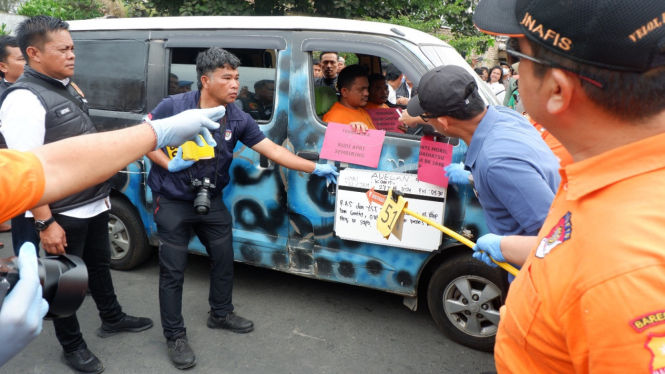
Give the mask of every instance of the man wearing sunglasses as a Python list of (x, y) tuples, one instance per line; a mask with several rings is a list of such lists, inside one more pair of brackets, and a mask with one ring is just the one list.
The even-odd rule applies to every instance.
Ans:
[(487, 107), (479, 93), (473, 76), (463, 68), (451, 65), (434, 68), (422, 76), (418, 95), (409, 101), (407, 111), (411, 116), (418, 117), (431, 125), (441, 134), (462, 139), (469, 146), (464, 166), (473, 176), (475, 189), (484, 212), (486, 222), (490, 232), (501, 235), (537, 235), (547, 214), (560, 180), (558, 172), (559, 163), (534, 127), (520, 114), (506, 107)]
[[(482, 0), (476, 8), (474, 22), (480, 30), (490, 34), (512, 36), (507, 52), (511, 57), (520, 59), (520, 90), (526, 111), (553, 134), (570, 152), (575, 162), (561, 169), (562, 182), (541, 232), (535, 237), (505, 237), (500, 240), (500, 251), (526, 259), (522, 270), (512, 285), (501, 317), (495, 349), (498, 373), (589, 373), (665, 372), (665, 313), (663, 305), (665, 277), (665, 189), (661, 188), (665, 176), (665, 2), (649, 0), (621, 1)], [(493, 249), (479, 245), (480, 249), (493, 253)]]

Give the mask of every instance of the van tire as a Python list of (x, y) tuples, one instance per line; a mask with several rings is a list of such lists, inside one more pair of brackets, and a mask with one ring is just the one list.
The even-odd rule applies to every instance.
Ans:
[(499, 318), (499, 308), (504, 303), (506, 291), (504, 285), (502, 272), (472, 258), (470, 250), (468, 253), (460, 254), (449, 259), (440, 265), (431, 278), (428, 288), (428, 303), (430, 312), (436, 324), (443, 333), (452, 340), (467, 347), (492, 353), (494, 347)]
[(111, 258), (110, 265), (112, 269), (119, 270), (129, 270), (141, 264), (148, 258), (151, 253), (151, 249), (141, 221), (134, 207), (129, 202), (124, 199), (115, 197), (111, 197), (111, 208), (109, 212), (109, 238), (111, 249)]

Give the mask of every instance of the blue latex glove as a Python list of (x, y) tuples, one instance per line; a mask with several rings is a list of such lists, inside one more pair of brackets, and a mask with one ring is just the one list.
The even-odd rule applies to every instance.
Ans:
[(168, 146), (179, 146), (187, 141), (192, 140), (196, 142), (199, 146), (204, 146), (203, 142), (198, 135), (201, 134), (207, 143), (214, 148), (217, 145), (212, 136), (209, 130), (215, 130), (219, 128), (220, 124), (215, 122), (220, 120), (225, 114), (226, 109), (223, 105), (218, 107), (205, 109), (193, 109), (182, 112), (172, 117), (156, 120), (144, 120), (151, 125), (157, 137), (157, 145), (155, 150)]
[(196, 161), (190, 160), (185, 160), (182, 158), (183, 150), (181, 146), (179, 146), (176, 155), (173, 159), (169, 161), (168, 166), (168, 170), (171, 172), (177, 172), (188, 168), (192, 166)]
[(445, 167), (444, 169), (446, 173), (445, 175), (453, 184), (464, 185), (470, 185), (469, 178), (470, 172), (464, 169), (464, 163), (460, 163), (458, 164), (451, 164)]
[(478, 239), (475, 246), (473, 248), (474, 252), (473, 257), (480, 261), (484, 262), (491, 267), (499, 267), (491, 261), (490, 257), (499, 262), (506, 262), (505, 258), (504, 258), (500, 248), (500, 244), (503, 236), (492, 234), (486, 234)]
[(18, 353), (40, 334), (44, 317), (48, 311), (49, 305), (42, 297), (42, 288), (39, 281), (37, 255), (34, 245), (28, 242), (21, 247), (18, 258), (19, 279), (14, 288), (5, 296), (0, 315), (0, 362), (0, 367)]
[(334, 165), (324, 164), (316, 164), (315, 169), (312, 174), (326, 178), (328, 183), (332, 183), (337, 184), (337, 180), (336, 178), (339, 174), (336, 167)]

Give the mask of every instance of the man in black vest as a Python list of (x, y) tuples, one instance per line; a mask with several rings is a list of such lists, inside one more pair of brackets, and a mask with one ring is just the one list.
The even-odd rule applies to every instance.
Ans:
[[(49, 16), (35, 16), (20, 23), (16, 30), (19, 47), (27, 62), (23, 75), (1, 95), (0, 119), (3, 125), (3, 133), (10, 149), (26, 150), (67, 138), (96, 132), (87, 112), (87, 104), (81, 92), (70, 81), (74, 73), (74, 47), (67, 23)], [(45, 251), (53, 255), (66, 253), (82, 257), (88, 269), (90, 292), (97, 306), (102, 322), (101, 328), (97, 332), (100, 337), (107, 337), (123, 331), (139, 332), (152, 327), (153, 323), (150, 319), (133, 317), (125, 314), (117, 301), (110, 274), (110, 249), (108, 237), (109, 186), (102, 183), (50, 204), (32, 209), (35, 227), (38, 231)], [(99, 373), (104, 370), (104, 366), (95, 355), (89, 351), (80, 331), (78, 319), (75, 315), (65, 318), (53, 319), (56, 335), (63, 348), (63, 361), (79, 373)]]

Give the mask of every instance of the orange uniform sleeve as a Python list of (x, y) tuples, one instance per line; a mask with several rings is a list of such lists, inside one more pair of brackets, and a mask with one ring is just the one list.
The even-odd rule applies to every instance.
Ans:
[(566, 331), (567, 342), (576, 373), (665, 373), (665, 306), (663, 302), (665, 295), (665, 265), (656, 265), (629, 272), (596, 285), (583, 294), (578, 302), (574, 303), (562, 317), (563, 326)]
[(43, 168), (40, 161), (33, 153), (8, 150), (0, 150), (0, 222), (3, 222), (22, 213), (36, 205), (43, 195), (45, 187), (45, 180)]

